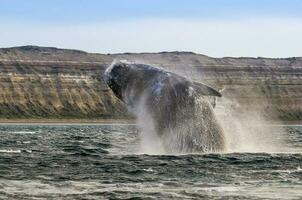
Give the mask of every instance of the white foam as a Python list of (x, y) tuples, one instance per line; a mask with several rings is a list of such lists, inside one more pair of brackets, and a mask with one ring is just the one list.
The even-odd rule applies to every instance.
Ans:
[(0, 149), (0, 153), (21, 153), (21, 150), (17, 150), (7, 149)]
[(17, 134), (34, 134), (37, 132), (33, 131), (15, 131), (10, 133)]

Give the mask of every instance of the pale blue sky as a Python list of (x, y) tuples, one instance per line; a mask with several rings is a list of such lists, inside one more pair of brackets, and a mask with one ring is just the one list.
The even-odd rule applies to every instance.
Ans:
[(192, 51), (217, 57), (230, 56), (253, 56), (276, 57), (302, 56), (302, 0), (0, 0), (0, 47), (27, 45), (56, 46), (55, 47), (80, 49), (91, 52), (110, 53), (127, 52), (188, 51)]

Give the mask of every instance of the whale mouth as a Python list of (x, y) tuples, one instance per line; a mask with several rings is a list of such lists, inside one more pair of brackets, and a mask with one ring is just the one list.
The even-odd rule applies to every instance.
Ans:
[(111, 66), (107, 68), (104, 73), (104, 80), (107, 85), (111, 88), (111, 87), (113, 84), (113, 78), (111, 74), (112, 68)]
[(107, 85), (109, 85), (112, 81), (113, 78), (112, 71), (115, 66), (116, 62), (114, 62), (108, 67), (107, 67), (104, 73), (104, 79)]

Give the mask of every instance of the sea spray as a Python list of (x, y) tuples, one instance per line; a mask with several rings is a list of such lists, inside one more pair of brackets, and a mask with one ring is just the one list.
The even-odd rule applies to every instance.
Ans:
[(144, 154), (165, 154), (161, 139), (158, 136), (156, 132), (153, 119), (146, 107), (145, 102), (146, 104), (146, 97), (142, 96), (136, 109), (133, 109), (132, 112), (136, 114), (137, 118), (137, 125), (140, 130), (140, 145), (139, 152), (137, 153)]
[(218, 99), (217, 106), (215, 112), (224, 130), (226, 138), (227, 152), (279, 152), (290, 151), (286, 147), (285, 131), (282, 126), (272, 126), (269, 121), (264, 115), (259, 108), (259, 103), (257, 109), (252, 107), (252, 105), (249, 106), (249, 109), (236, 101), (235, 99), (224, 98)]
[[(222, 98), (208, 97), (208, 100), (212, 105), (217, 118), (224, 131), (226, 143), (226, 153), (233, 152), (266, 152), (270, 153), (275, 152), (295, 152), (288, 142), (288, 136), (286, 135), (286, 131), (283, 126), (275, 126), (271, 124), (272, 119), (267, 116), (263, 111), (265, 105), (269, 104), (269, 100), (262, 100), (262, 102), (254, 102), (254, 105), (246, 105), (238, 102), (238, 99), (232, 97), (232, 94), (223, 90), (227, 90), (226, 86), (220, 86), (223, 88), (219, 91), (222, 93)], [(182, 68), (176, 72), (192, 80), (197, 80), (202, 81), (202, 76), (200, 75), (200, 71), (196, 71), (196, 69), (192, 69)], [(229, 97), (225, 96), (227, 92)]]
[[(239, 103), (237, 98), (232, 97), (232, 93), (222, 92), (227, 94), (221, 98), (217, 98), (217, 102), (210, 98), (208, 98), (213, 107), (217, 104), (216, 108), (214, 109), (220, 125), (222, 126), (225, 136), (226, 148), (225, 152), (288, 152), (292, 150), (288, 146), (287, 137), (282, 126), (270, 126), (270, 120), (261, 112), (261, 105), (265, 105), (261, 101), (258, 105), (257, 102), (253, 102), (257, 106), (248, 105), (249, 108), (244, 104)], [(163, 153), (163, 141), (166, 143), (169, 139), (171, 140), (170, 144), (177, 145), (183, 143), (182, 131), (190, 134), (192, 128), (188, 122), (182, 119), (180, 127), (174, 128), (174, 137), (158, 137), (157, 133), (154, 126), (154, 116), (151, 116), (149, 110), (142, 104), (136, 113), (138, 120), (138, 126), (141, 128), (142, 144), (141, 152), (146, 153)], [(183, 75), (190, 79), (188, 76), (187, 69), (183, 68), (178, 71), (174, 68), (169, 70), (171, 70)], [(197, 74), (201, 73), (196, 71), (196, 73), (190, 73), (199, 76), (197, 77), (190, 77), (200, 81), (203, 78)], [(200, 116), (195, 120), (193, 124), (202, 120), (205, 114)], [(207, 130), (207, 124), (202, 130)], [(206, 139), (201, 143), (206, 144)], [(212, 152), (211, 150), (207, 150), (204, 152)], [(231, 98), (226, 98), (228, 96)]]
[[(159, 136), (154, 123), (154, 116), (151, 116), (146, 104), (146, 95), (143, 95), (140, 99), (137, 107), (133, 108), (129, 107), (130, 111), (134, 113), (137, 117), (137, 125), (140, 130), (140, 148), (138, 154), (185, 154), (191, 150), (191, 145), (196, 146), (203, 151), (193, 153), (208, 153), (217, 152), (213, 145), (216, 144), (215, 137), (214, 135), (207, 135), (200, 132), (197, 135), (194, 127), (198, 126), (202, 126), (202, 129), (211, 132), (210, 130), (214, 128), (212, 123), (207, 123), (212, 116), (210, 116), (210, 111), (205, 110), (206, 108), (202, 106), (204, 99), (197, 99), (194, 107), (194, 112), (190, 113), (193, 117), (191, 120), (183, 119), (183, 123), (163, 133), (163, 135)], [(202, 114), (204, 117), (199, 118)]]

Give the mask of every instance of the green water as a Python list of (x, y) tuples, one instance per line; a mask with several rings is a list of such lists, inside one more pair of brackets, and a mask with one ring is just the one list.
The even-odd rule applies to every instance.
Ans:
[(222, 199), (302, 199), (302, 126), (290, 126), (286, 127), (289, 143), (295, 148), (297, 153), (280, 153), (276, 154), (260, 153), (201, 154), (197, 155), (150, 155), (138, 154), (140, 146), (139, 132), (134, 125), (0, 125), (0, 132), (1, 141), (0, 148), (0, 199)]

